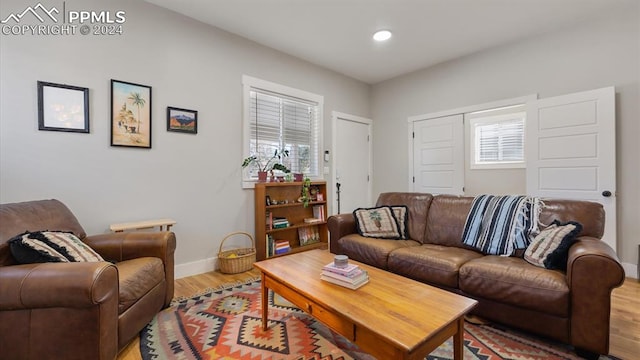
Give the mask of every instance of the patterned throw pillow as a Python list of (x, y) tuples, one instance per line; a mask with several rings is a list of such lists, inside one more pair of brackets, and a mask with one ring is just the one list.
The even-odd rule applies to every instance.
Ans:
[(359, 235), (367, 237), (393, 239), (399, 239), (401, 236), (396, 218), (395, 217), (392, 208), (388, 206), (381, 206), (383, 207), (367, 208), (360, 208), (353, 211)]
[(391, 207), (398, 224), (400, 236), (400, 239), (404, 240), (409, 239), (408, 234), (407, 226), (408, 216), (408, 207), (404, 205), (393, 205)]
[(549, 269), (553, 269), (566, 270), (569, 249), (573, 243), (577, 242), (576, 238), (582, 229), (582, 225), (576, 222), (568, 222), (563, 224), (556, 220), (548, 227), (543, 230), (535, 237), (527, 248), (524, 255), (524, 259), (531, 264)]
[(31, 263), (54, 262), (89, 262), (104, 261), (104, 259), (92, 249), (78, 238), (72, 232), (65, 232), (40, 231), (36, 232), (27, 232), (14, 237), (8, 241), (12, 255), (20, 263), (24, 264)]

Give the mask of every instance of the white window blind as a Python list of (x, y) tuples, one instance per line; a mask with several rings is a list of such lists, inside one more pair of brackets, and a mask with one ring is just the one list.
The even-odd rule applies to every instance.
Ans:
[(467, 114), (470, 121), (471, 149), (471, 168), (519, 167), (524, 167), (524, 156), (525, 114), (521, 106)]
[[(322, 97), (254, 79), (257, 84), (246, 86), (245, 103), (248, 109), (245, 118), (246, 138), (248, 142), (247, 153), (244, 157), (254, 155), (258, 157), (260, 163), (265, 164), (274, 154), (275, 150), (287, 150), (289, 155), (275, 160), (284, 165), (295, 173), (302, 173), (311, 178), (320, 177), (319, 164), (321, 130), (321, 115)], [(251, 181), (257, 179), (258, 166), (250, 166), (245, 173), (245, 181)], [(245, 79), (245, 83), (250, 82)]]

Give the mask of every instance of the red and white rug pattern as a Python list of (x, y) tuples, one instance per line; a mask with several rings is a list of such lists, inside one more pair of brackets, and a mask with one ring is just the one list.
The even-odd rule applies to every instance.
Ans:
[[(282, 359), (299, 360), (376, 360), (356, 346), (277, 295), (270, 291), (269, 306), (269, 330), (262, 332), (260, 281), (255, 281), (217, 291), (213, 291), (174, 303), (171, 307), (159, 313), (141, 332), (141, 353), (144, 360), (188, 360), (192, 359), (207, 360), (278, 360)], [(490, 326), (465, 323), (465, 359), (489, 360), (506, 359), (521, 360), (554, 359), (580, 360), (570, 348), (511, 331), (504, 331)], [(452, 340), (450, 339), (425, 358), (429, 360), (452, 359)], [(600, 357), (604, 360), (614, 358)]]

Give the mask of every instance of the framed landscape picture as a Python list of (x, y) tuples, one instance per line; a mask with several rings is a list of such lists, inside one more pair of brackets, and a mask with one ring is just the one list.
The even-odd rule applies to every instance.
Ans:
[(195, 134), (197, 134), (197, 118), (198, 112), (193, 110), (184, 109), (172, 107), (167, 107), (167, 131), (180, 132)]
[(149, 86), (126, 82), (111, 79), (111, 146), (119, 146), (145, 148), (151, 148), (152, 101), (151, 92), (151, 87)]
[(44, 130), (70, 132), (89, 133), (89, 90), (88, 88), (37, 81), (38, 101), (38, 126), (39, 130)]

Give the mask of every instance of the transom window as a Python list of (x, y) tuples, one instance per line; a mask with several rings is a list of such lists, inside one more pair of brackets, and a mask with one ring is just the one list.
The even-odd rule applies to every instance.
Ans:
[(525, 167), (524, 145), (525, 141), (525, 121), (526, 115), (523, 104), (514, 107), (495, 109), (467, 114), (465, 116), (469, 119), (471, 144), (470, 165), (471, 169), (486, 168), (514, 168)]
[[(319, 160), (321, 137), (321, 127), (323, 97), (318, 95), (253, 78), (244, 75), (243, 80), (245, 92), (245, 114), (244, 118), (245, 140), (243, 159), (252, 155), (258, 157), (258, 163), (265, 164), (271, 159), (276, 152), (287, 151), (288, 155), (273, 160), (284, 165), (293, 172), (300, 173), (312, 178), (320, 176), (319, 165)], [(258, 166), (254, 164), (246, 169), (243, 174), (243, 181), (246, 187), (250, 187), (252, 182), (257, 181)], [(274, 170), (274, 175), (281, 175), (280, 171)]]

